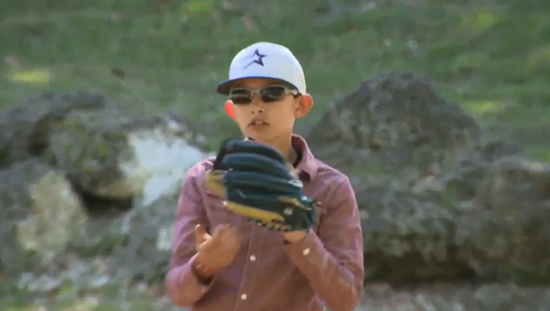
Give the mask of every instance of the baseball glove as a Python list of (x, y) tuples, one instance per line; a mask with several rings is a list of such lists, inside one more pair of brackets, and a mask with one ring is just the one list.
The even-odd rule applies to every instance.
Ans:
[(226, 208), (237, 214), (244, 216), (269, 229), (286, 232), (290, 231), (309, 230), (317, 224), (318, 216), (315, 206), (316, 202), (306, 197), (303, 193), (303, 184), (280, 152), (273, 147), (250, 140), (242, 140), (232, 139), (224, 142), (220, 148), (212, 169), (206, 175), (206, 186), (214, 193), (224, 198)]

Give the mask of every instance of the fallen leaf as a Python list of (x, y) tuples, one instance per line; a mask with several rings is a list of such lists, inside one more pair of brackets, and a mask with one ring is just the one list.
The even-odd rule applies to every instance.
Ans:
[(255, 23), (252, 19), (243, 16), (241, 19), (241, 20), (244, 24), (246, 29), (252, 32), (257, 33), (258, 33), (258, 29)]
[(20, 63), (18, 59), (16, 57), (12, 56), (6, 56), (4, 59), (4, 63), (9, 66), (14, 67), (20, 67)]
[(222, 3), (224, 10), (229, 11), (235, 11), (237, 7), (235, 4), (230, 1), (226, 0), (223, 0)]

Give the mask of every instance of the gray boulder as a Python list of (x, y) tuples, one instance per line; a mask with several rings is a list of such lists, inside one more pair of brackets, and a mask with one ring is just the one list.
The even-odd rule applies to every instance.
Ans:
[(459, 257), (475, 269), (480, 277), (519, 283), (530, 283), (550, 280), (550, 165), (516, 156), (507, 156), (487, 165), (487, 172), (478, 187), (476, 195), (470, 208), (457, 210), (455, 241), (460, 247)]
[(548, 273), (547, 233), (550, 181), (548, 165), (525, 159), (521, 146), (503, 139), (484, 137), (482, 129), (473, 118), (458, 106), (443, 99), (428, 81), (414, 74), (397, 72), (383, 75), (363, 82), (356, 91), (336, 102), (306, 136), (316, 156), (348, 174), (353, 184), (361, 211), (364, 236), (365, 266), (369, 278), (399, 283), (411, 281), (474, 279), (489, 281), (519, 281), (519, 275), (526, 282), (532, 280), (534, 275), (542, 276)]
[(156, 201), (148, 206), (137, 207), (124, 214), (105, 218), (95, 218), (90, 221), (86, 236), (71, 241), (70, 250), (81, 258), (90, 259), (105, 257), (110, 266), (109, 275), (113, 278), (121, 280), (134, 280), (146, 282), (157, 282), (163, 280), (168, 270), (171, 251), (174, 219), (179, 195), (175, 193)]
[(0, 234), (7, 241), (0, 254), (2, 269), (31, 279), (47, 276), (48, 283), (60, 285), (64, 282), (54, 278), (65, 274), (62, 267), (81, 267), (79, 260), (85, 261), (103, 259), (111, 276), (122, 276), (127, 279), (157, 279), (166, 271), (171, 243), (171, 229), (180, 187), (187, 171), (193, 164), (211, 155), (202, 151), (204, 141), (187, 120), (171, 114), (146, 117), (133, 115), (118, 108), (116, 104), (97, 94), (82, 92), (64, 94), (46, 93), (0, 114), (0, 122), (5, 130), (0, 136), (0, 180), (3, 186), (0, 190)]
[(0, 236), (2, 240), (2, 248), (0, 252), (0, 262), (2, 270), (15, 274), (20, 273), (26, 269), (35, 270), (46, 270), (59, 259), (59, 255), (64, 253), (68, 245), (74, 237), (83, 235), (88, 219), (81, 200), (63, 173), (35, 159), (31, 159), (16, 163), (6, 170), (0, 172)]
[(360, 168), (375, 174), (391, 174), (406, 178), (421, 176), (437, 171), (445, 160), (453, 160), (460, 151), (468, 148), (480, 139), (480, 128), (475, 119), (457, 105), (447, 101), (437, 93), (430, 82), (415, 74), (406, 72), (393, 72), (370, 79), (362, 83), (355, 92), (336, 101), (324, 115), (321, 121), (310, 130), (307, 136), (309, 142), (319, 156), (344, 170), (348, 167)]
[(0, 134), (0, 167), (6, 168), (19, 161), (43, 155), (50, 142), (52, 126), (57, 123), (63, 121), (66, 115), (72, 112), (84, 112), (108, 109), (108, 104), (104, 97), (96, 94), (81, 92), (70, 94), (58, 94), (46, 92), (21, 104), (0, 113), (0, 123), (3, 130)]

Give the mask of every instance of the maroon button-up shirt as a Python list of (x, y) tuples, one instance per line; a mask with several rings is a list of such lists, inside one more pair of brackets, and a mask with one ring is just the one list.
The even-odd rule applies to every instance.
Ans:
[[(333, 311), (350, 311), (354, 309), (361, 297), (364, 274), (363, 259), (362, 233), (355, 195), (348, 178), (337, 170), (314, 158), (304, 139), (294, 134), (292, 141), (293, 148), (303, 156), (297, 168), (304, 183), (304, 193), (309, 197), (320, 202), (318, 226), (309, 232), (303, 241), (285, 245), (282, 233), (268, 230), (250, 222), (246, 219), (223, 208), (222, 199), (208, 192), (204, 182), (205, 172), (211, 169), (213, 159), (204, 160), (189, 170), (183, 186), (178, 208), (174, 234), (173, 252), (170, 270), (166, 278), (167, 294), (176, 305), (183, 307), (191, 306), (193, 311), (319, 311), (324, 310), (325, 304)], [(238, 227), (243, 243), (231, 265), (221, 270), (208, 285), (202, 284), (192, 271), (191, 266), (196, 254), (194, 227), (198, 224), (203, 224), (210, 230), (223, 223), (232, 223)]]

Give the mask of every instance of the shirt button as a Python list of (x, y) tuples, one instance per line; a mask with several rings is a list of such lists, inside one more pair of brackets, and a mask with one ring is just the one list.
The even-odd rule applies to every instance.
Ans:
[(308, 255), (310, 253), (310, 249), (309, 248), (305, 248), (307, 249), (304, 249), (302, 253), (303, 253), (304, 256)]
[(252, 255), (249, 257), (250, 261), (255, 261), (256, 260), (256, 256), (254, 255)]
[(247, 295), (246, 294), (242, 294), (241, 296), (241, 300), (246, 300), (247, 299)]

